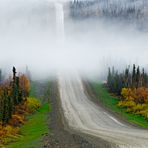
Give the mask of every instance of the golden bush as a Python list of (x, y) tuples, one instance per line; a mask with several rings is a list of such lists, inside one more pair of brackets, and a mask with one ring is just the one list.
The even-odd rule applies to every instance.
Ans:
[(4, 126), (0, 126), (0, 138), (5, 137), (12, 135), (15, 135), (19, 133), (19, 128), (18, 127), (14, 127), (10, 125), (6, 125)]
[(120, 101), (118, 104), (118, 106), (123, 107), (132, 107), (136, 106), (136, 103), (134, 101), (130, 100), (128, 101)]
[(139, 114), (148, 119), (148, 109), (146, 109), (141, 111), (140, 110)]
[(26, 101), (25, 100), (25, 105), (28, 112), (31, 113), (35, 112), (41, 105), (40, 101), (35, 98), (31, 97), (28, 97)]

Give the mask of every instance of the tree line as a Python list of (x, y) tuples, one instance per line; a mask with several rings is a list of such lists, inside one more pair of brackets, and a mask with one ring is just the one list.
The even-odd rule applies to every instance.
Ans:
[(1, 83), (0, 84), (0, 123), (1, 121), (3, 125), (4, 124), (8, 123), (11, 118), (12, 118), (12, 114), (16, 112), (15, 111), (16, 106), (24, 102), (25, 100), (29, 95), (30, 84), (29, 80), (26, 75), (22, 74), (17, 75), (16, 69), (14, 66), (12, 71), (13, 73), (13, 77), (6, 80)]
[(115, 1), (111, 0), (91, 0), (93, 1), (88, 0), (84, 1), (75, 0), (70, 2), (70, 13), (72, 17), (77, 18), (83, 18), (97, 16), (113, 18), (131, 19), (140, 19), (144, 17), (144, 10), (147, 5), (145, 0), (139, 0), (138, 3), (134, 0), (129, 0), (131, 1), (126, 0), (122, 1), (122, 0)]
[(118, 103), (118, 106), (124, 108), (125, 111), (128, 112), (133, 113), (133, 114), (142, 116), (146, 119), (148, 119), (148, 75), (145, 71), (143, 67), (142, 70), (138, 65), (136, 68), (135, 63), (130, 71), (130, 67), (127, 67), (122, 73), (118, 73), (118, 71), (115, 71), (113, 66), (112, 71), (110, 67), (108, 70), (107, 85), (111, 93), (113, 93), (117, 95), (120, 95), (120, 99)]
[(147, 87), (148, 85), (148, 75), (145, 71), (144, 68), (140, 69), (140, 67), (135, 65), (134, 63), (131, 71), (129, 66), (121, 73), (120, 73), (116, 70), (115, 70), (113, 66), (112, 70), (110, 67), (108, 70), (107, 84), (110, 91), (118, 95), (122, 94), (121, 93), (122, 88), (132, 88)]

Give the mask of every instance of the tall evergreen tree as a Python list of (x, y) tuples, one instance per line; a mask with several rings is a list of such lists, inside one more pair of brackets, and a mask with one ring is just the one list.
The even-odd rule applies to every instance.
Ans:
[(125, 87), (129, 87), (129, 68), (126, 68), (125, 73)]
[(132, 72), (130, 72), (130, 68), (129, 67), (125, 69), (125, 71), (121, 73), (115, 72), (114, 68), (112, 68), (112, 72), (110, 69), (111, 68), (109, 68), (107, 80), (107, 83), (110, 91), (114, 93), (119, 95), (121, 91), (121, 89), (125, 87), (126, 88), (130, 88), (128, 87), (132, 88), (147, 87), (148, 85), (148, 76), (145, 72), (143, 68), (141, 73), (140, 68), (138, 65), (137, 69), (134, 63), (133, 67)]
[(18, 97), (17, 97), (18, 95), (18, 91), (16, 83), (16, 72), (17, 74), (16, 69), (14, 66), (12, 72), (13, 70), (13, 76), (12, 89), (12, 96), (14, 101), (14, 105), (17, 105), (18, 103)]
[(133, 65), (132, 78), (132, 87), (135, 87), (136, 79), (136, 67), (134, 63)]
[(135, 82), (136, 80), (136, 88), (140, 87), (139, 86), (140, 76), (140, 69), (138, 65), (137, 69), (136, 76)]

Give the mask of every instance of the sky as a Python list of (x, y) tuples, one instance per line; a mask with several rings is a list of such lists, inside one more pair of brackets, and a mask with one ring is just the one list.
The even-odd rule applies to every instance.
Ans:
[(38, 0), (1, 0), (0, 5), (0, 67), (10, 70), (12, 66), (17, 66), (18, 71), (24, 69), (27, 65), (31, 71), (33, 76), (37, 78), (40, 77), (48, 77), (51, 73), (59, 71), (79, 71), (85, 74), (103, 75), (107, 71), (107, 67), (115, 65), (120, 71), (127, 65), (135, 63), (148, 68), (148, 62), (147, 58), (148, 52), (147, 48), (148, 44), (147, 40), (148, 36), (147, 32), (138, 30), (133, 24), (114, 23), (109, 21), (105, 21), (97, 19), (73, 20), (69, 15), (69, 10), (68, 6), (60, 2), (62, 1)]

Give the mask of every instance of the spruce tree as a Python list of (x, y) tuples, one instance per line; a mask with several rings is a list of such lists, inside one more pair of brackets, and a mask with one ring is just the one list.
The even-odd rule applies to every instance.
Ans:
[(136, 75), (136, 88), (140, 87), (139, 86), (140, 76), (140, 69), (138, 65)]
[(125, 80), (124, 81), (125, 87), (129, 87), (129, 68), (126, 68), (125, 73)]
[(4, 106), (4, 100), (2, 94), (2, 89), (1, 87), (1, 91), (0, 94), (1, 92), (0, 99), (0, 120), (1, 122), (3, 118)]
[(8, 123), (9, 119), (9, 100), (8, 93), (6, 89), (4, 89), (3, 97), (4, 101), (3, 111), (3, 115), (2, 120), (3, 124), (4, 124)]
[(136, 75), (136, 67), (134, 63), (133, 65), (132, 78), (132, 87), (135, 87)]
[(13, 76), (12, 89), (12, 96), (14, 101), (14, 105), (17, 105), (18, 103), (18, 99), (17, 95), (18, 97), (18, 92), (16, 82), (16, 72), (17, 74), (16, 69), (14, 66), (12, 72), (13, 70)]

